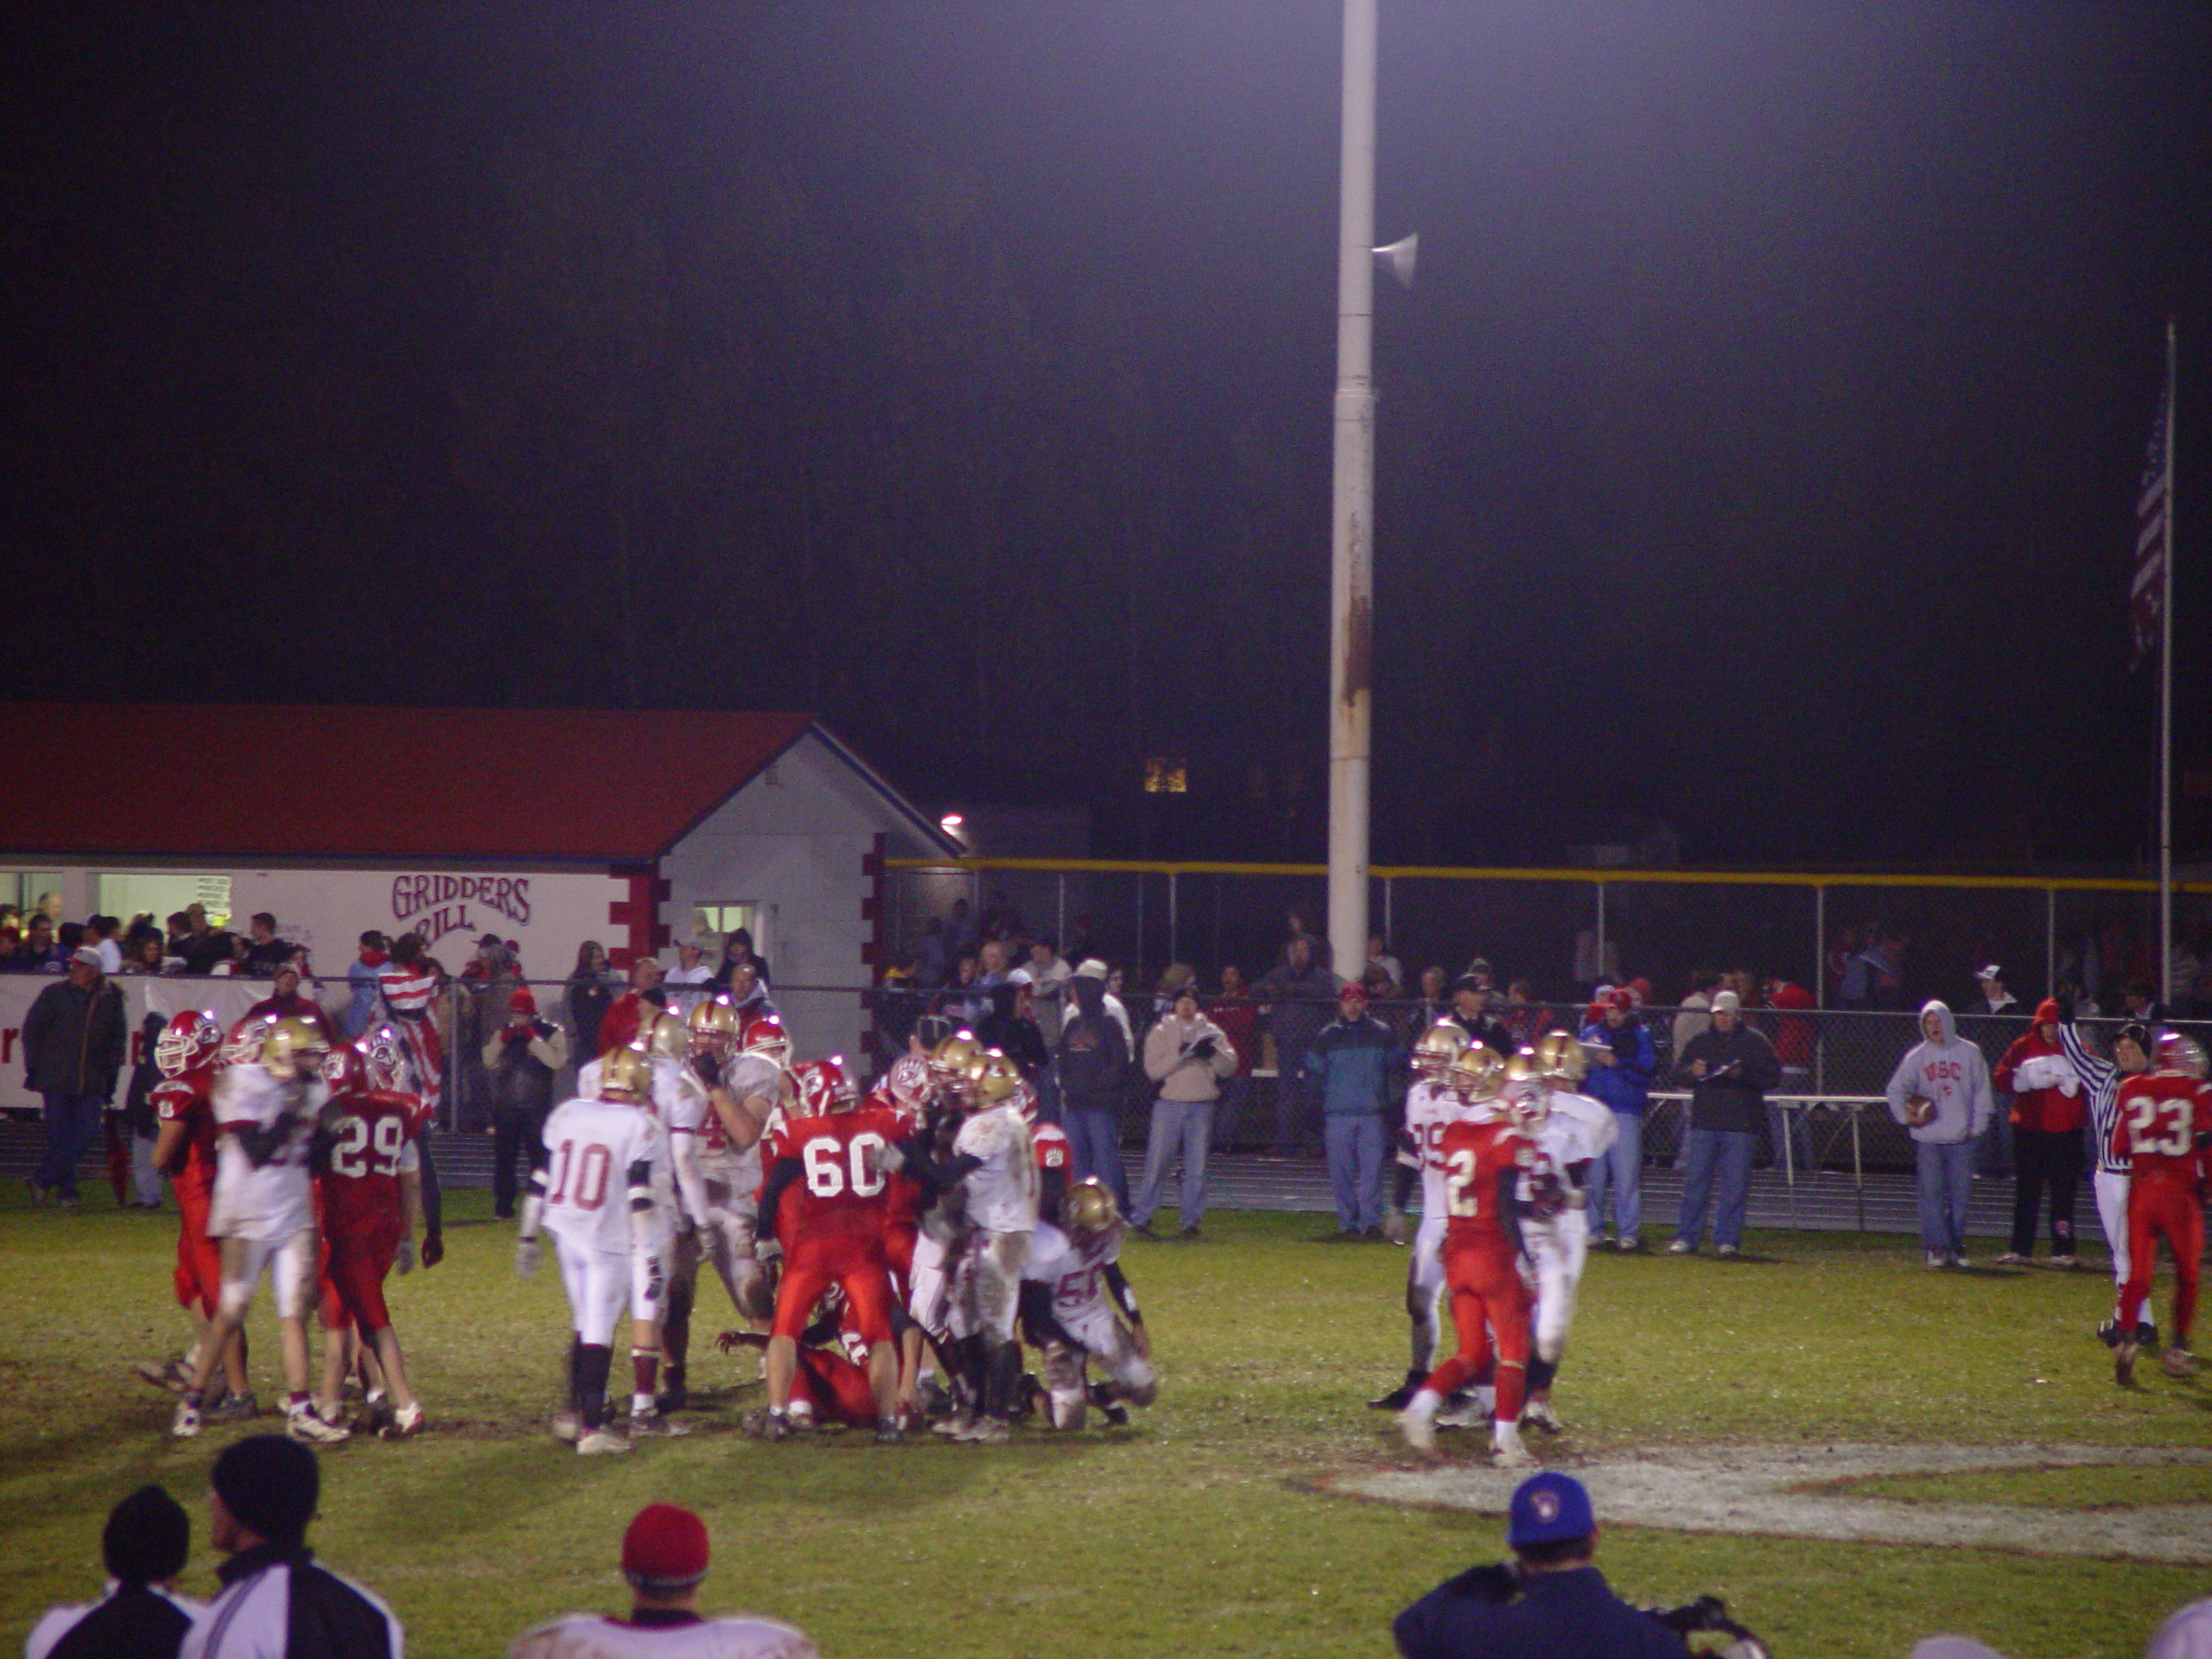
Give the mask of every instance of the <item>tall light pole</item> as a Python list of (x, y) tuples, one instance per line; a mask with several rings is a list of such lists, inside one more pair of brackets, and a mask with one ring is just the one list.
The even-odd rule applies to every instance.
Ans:
[(1338, 374), (1334, 404), (1327, 933), (1338, 972), (1356, 980), (1367, 957), (1372, 658), (1372, 509), (1375, 395), (1371, 364), (1375, 177), (1377, 0), (1344, 0), (1338, 302)]

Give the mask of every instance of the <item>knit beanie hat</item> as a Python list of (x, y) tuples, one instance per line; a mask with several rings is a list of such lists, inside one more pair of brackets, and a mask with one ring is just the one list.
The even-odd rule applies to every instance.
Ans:
[(686, 1589), (701, 1582), (709, 1568), (709, 1538), (702, 1520), (693, 1511), (667, 1503), (654, 1503), (639, 1511), (626, 1532), (622, 1551), (623, 1576), (639, 1591), (664, 1592)]
[(189, 1554), (190, 1524), (183, 1507), (158, 1484), (140, 1487), (114, 1507), (103, 1531), (103, 1558), (108, 1573), (126, 1586), (141, 1586), (175, 1578), (182, 1572)]
[(271, 1541), (294, 1542), (302, 1539), (315, 1514), (319, 1493), (319, 1469), (315, 1455), (308, 1446), (283, 1434), (259, 1434), (234, 1442), (219, 1456), (211, 1472), (211, 1484), (231, 1515), (250, 1530)]

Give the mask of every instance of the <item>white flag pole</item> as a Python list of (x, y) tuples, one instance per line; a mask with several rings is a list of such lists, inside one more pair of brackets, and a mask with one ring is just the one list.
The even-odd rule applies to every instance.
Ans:
[(2177, 332), (2175, 321), (2170, 317), (2166, 332), (2164, 448), (2164, 511), (2163, 524), (2159, 715), (2160, 744), (2159, 916), (2161, 1002), (2170, 1009), (2172, 1002), (2172, 745), (2171, 741), (2173, 621), (2177, 585), (2173, 549), (2175, 459), (2177, 449)]

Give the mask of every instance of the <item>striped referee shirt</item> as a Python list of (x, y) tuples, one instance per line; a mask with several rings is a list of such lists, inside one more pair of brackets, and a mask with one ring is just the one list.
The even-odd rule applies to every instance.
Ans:
[(232, 1557), (217, 1569), (225, 1588), (197, 1618), (181, 1650), (181, 1659), (404, 1659), (404, 1628), (382, 1600), (356, 1583), (314, 1562), (312, 1552), (302, 1543), (264, 1543)]
[(2091, 1132), (2094, 1139), (2095, 1168), (2100, 1173), (2132, 1174), (2132, 1158), (2113, 1152), (2113, 1132), (2117, 1114), (2117, 1091), (2126, 1076), (2116, 1064), (2091, 1053), (2070, 1019), (2057, 1024), (2061, 1045), (2082, 1083), (2088, 1101)]

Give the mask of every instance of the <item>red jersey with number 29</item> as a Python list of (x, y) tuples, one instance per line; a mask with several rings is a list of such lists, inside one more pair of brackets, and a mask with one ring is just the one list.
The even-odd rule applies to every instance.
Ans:
[(2212, 1084), (2186, 1076), (2161, 1072), (2134, 1077), (2123, 1084), (2117, 1096), (2112, 1147), (2121, 1156), (2133, 1158), (2134, 1178), (2179, 1179), (2195, 1185), (2201, 1168), (2195, 1137), (2212, 1129)]
[(1495, 1119), (1483, 1122), (1457, 1122), (1446, 1124), (1435, 1138), (1433, 1155), (1443, 1171), (1447, 1249), (1490, 1244), (1510, 1251), (1517, 1248), (1517, 1230), (1510, 1210), (1510, 1198), (1522, 1171), (1536, 1160), (1535, 1146), (1509, 1121)]
[(870, 1155), (912, 1133), (907, 1119), (893, 1109), (864, 1103), (854, 1111), (815, 1116), (785, 1118), (772, 1128), (766, 1165), (772, 1170), (788, 1158), (799, 1161), (799, 1176), (783, 1189), (778, 1200), (777, 1230), (787, 1247), (796, 1240), (881, 1236), (888, 1216), (885, 1198), (890, 1179), (870, 1165)]
[(341, 1230), (354, 1222), (396, 1220), (400, 1213), (398, 1177), (404, 1169), (417, 1166), (407, 1149), (420, 1134), (425, 1119), (419, 1096), (395, 1091), (374, 1090), (333, 1098), (322, 1118), (324, 1128), (332, 1135), (327, 1165), (317, 1178), (327, 1228)]

